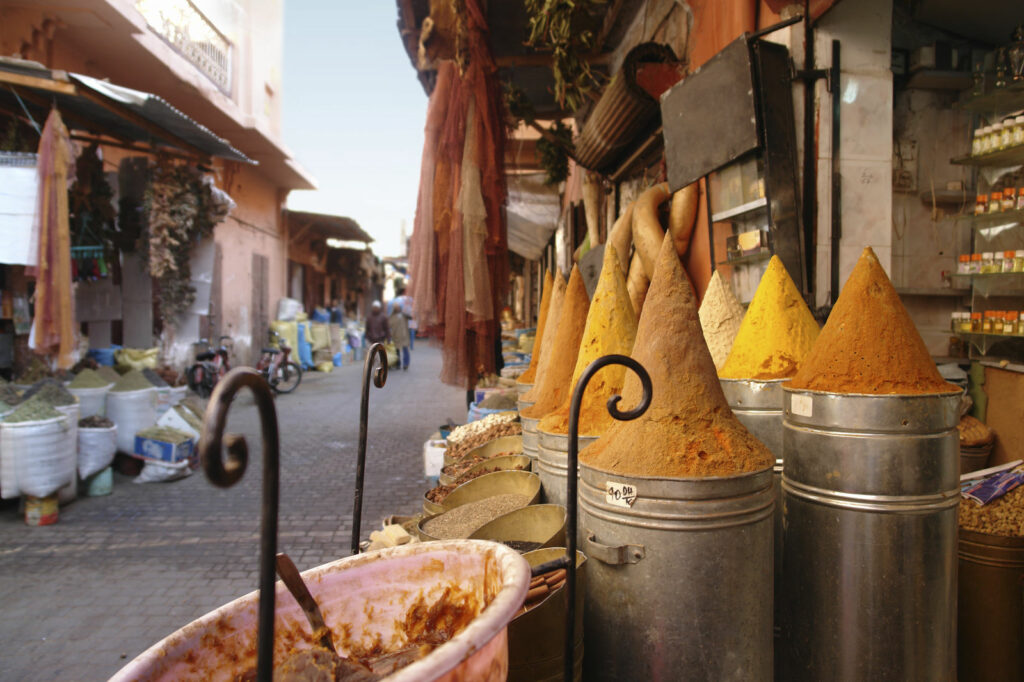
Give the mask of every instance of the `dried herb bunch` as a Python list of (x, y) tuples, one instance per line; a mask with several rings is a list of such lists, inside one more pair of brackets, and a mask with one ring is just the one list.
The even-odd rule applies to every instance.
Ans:
[(228, 212), (228, 206), (213, 196), (212, 183), (196, 168), (185, 165), (177, 165), (166, 159), (159, 159), (145, 193), (144, 209), (147, 219), (147, 231), (143, 241), (150, 275), (156, 279), (159, 288), (158, 307), (164, 321), (169, 322), (187, 309), (195, 300), (195, 290), (191, 283), (190, 257), (194, 247), (200, 239), (211, 235), (215, 225), (223, 220)]
[(108, 246), (114, 233), (115, 211), (112, 203), (113, 191), (106, 179), (103, 167), (103, 162), (98, 153), (98, 145), (94, 143), (83, 150), (75, 161), (75, 179), (69, 191), (69, 221), (73, 245)]
[(605, 0), (524, 0), (529, 20), (529, 37), (526, 43), (532, 47), (551, 50), (555, 97), (561, 107), (568, 107), (569, 112), (577, 110), (591, 91), (598, 83), (595, 75), (591, 70), (585, 54), (593, 49), (594, 33), (584, 26), (593, 7), (604, 4)]

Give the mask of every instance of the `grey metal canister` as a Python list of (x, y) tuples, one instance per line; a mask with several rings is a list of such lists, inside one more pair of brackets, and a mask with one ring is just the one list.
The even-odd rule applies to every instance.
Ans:
[[(526, 417), (521, 415), (520, 418), (522, 430), (522, 450), (523, 454), (529, 456), (534, 463), (537, 461), (537, 449), (539, 444), (538, 425), (540, 419)], [(520, 411), (522, 408), (522, 404), (520, 404)]]
[(957, 506), (959, 498), (958, 423), (959, 394), (893, 395), (839, 394), (784, 388), (784, 467), (782, 481), (784, 512), (782, 679), (797, 681), (825, 680), (924, 681), (956, 679)]
[(583, 549), (589, 560), (586, 586), (584, 680), (664, 680), (753, 681), (773, 679), (772, 593), (772, 517), (774, 501), (771, 469), (732, 477), (688, 479), (621, 476), (581, 465), (579, 488)]
[[(542, 489), (542, 501), (566, 506), (566, 489), (568, 436), (564, 434), (557, 434), (539, 430), (537, 454), (533, 469), (540, 476)], [(597, 440), (598, 436), (579, 436), (578, 441), (580, 450)]]
[(780, 621), (782, 567), (783, 509), (780, 484), (783, 466), (783, 395), (782, 384), (789, 379), (767, 380), (728, 379), (722, 378), (720, 382), (727, 401), (733, 413), (748, 430), (769, 449), (775, 457), (773, 472), (776, 501), (774, 516), (774, 592), (776, 637), (779, 637)]

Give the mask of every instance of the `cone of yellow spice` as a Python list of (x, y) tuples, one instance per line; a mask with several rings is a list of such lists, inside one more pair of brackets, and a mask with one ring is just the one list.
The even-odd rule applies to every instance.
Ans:
[[(600, 276), (591, 301), (584, 331), (571, 381), (569, 394), (558, 409), (541, 419), (538, 429), (550, 433), (567, 434), (572, 393), (581, 374), (596, 359), (608, 354), (628, 355), (632, 352), (637, 330), (637, 317), (629, 296), (624, 275), (618, 263), (616, 250), (609, 242), (605, 250)], [(625, 376), (626, 368), (620, 365), (610, 365), (600, 370), (590, 381), (581, 404), (579, 420), (579, 434), (587, 436), (599, 436), (614, 422), (606, 407), (607, 399), (620, 392)]]
[(726, 361), (745, 314), (745, 309), (734, 293), (730, 285), (723, 280), (719, 271), (715, 270), (710, 280), (699, 308), (698, 314), (705, 340), (716, 368), (720, 370)]
[(791, 388), (837, 393), (876, 394), (899, 394), (903, 395), (959, 392), (960, 388), (945, 381), (941, 376), (918, 331), (872, 249), (868, 246), (862, 253), (816, 342), (787, 386)]
[(539, 380), (535, 377), (542, 377), (546, 372), (551, 360), (551, 351), (557, 331), (563, 305), (566, 287), (566, 282), (560, 271), (555, 275), (543, 337), (538, 337), (540, 345), (535, 344), (539, 357), (533, 385), (518, 397), (522, 403), (532, 404), (535, 400), (535, 396), (539, 393)]
[(533, 384), (535, 379), (541, 354), (542, 341), (551, 301), (554, 279), (550, 270), (546, 270), (543, 282), (541, 300), (537, 326), (535, 331), (534, 346), (531, 352), (531, 361), (526, 371), (516, 379), (518, 384)]
[(808, 354), (819, 334), (818, 325), (783, 264), (777, 256), (772, 256), (740, 327), (727, 360), (719, 372), (720, 378), (735, 379), (772, 380), (787, 378), (795, 375), (804, 357)]
[[(669, 235), (663, 243), (638, 327), (632, 357), (645, 367), (652, 380), (652, 400), (649, 408), (642, 416), (632, 421), (614, 423), (606, 433), (580, 453), (580, 460), (588, 467), (620, 475), (666, 478), (694, 478), (731, 476), (768, 469), (774, 464), (774, 457), (736, 418), (728, 407), (698, 320), (696, 300)], [(627, 372), (620, 409), (630, 409), (639, 403), (642, 395), (641, 383), (634, 373)]]
[(587, 318), (590, 303), (578, 267), (574, 266), (565, 291), (561, 314), (557, 323), (557, 332), (551, 347), (547, 352), (550, 356), (550, 361), (538, 377), (534, 387), (521, 398), (525, 401), (534, 403), (520, 412), (523, 417), (539, 420), (559, 407), (571, 390), (570, 384)]

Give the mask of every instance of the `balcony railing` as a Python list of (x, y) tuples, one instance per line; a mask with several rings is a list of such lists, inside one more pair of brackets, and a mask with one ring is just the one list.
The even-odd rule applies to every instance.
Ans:
[(190, 0), (137, 0), (136, 7), (152, 30), (159, 35), (217, 85), (225, 94), (230, 94), (232, 82), (231, 57), (231, 43)]

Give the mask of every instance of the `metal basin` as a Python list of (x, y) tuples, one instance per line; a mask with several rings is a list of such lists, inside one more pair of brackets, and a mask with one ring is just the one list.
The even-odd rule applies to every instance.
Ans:
[[(489, 441), (469, 451), (462, 457), (456, 458), (444, 457), (444, 468), (465, 458), (478, 456), (489, 458), (499, 453), (513, 453), (517, 454), (523, 452), (523, 442), (521, 434), (520, 435), (504, 436)], [(447, 485), (452, 481), (451, 477), (442, 469), (440, 477), (440, 482)], [(446, 476), (449, 483), (445, 483)]]
[(447, 511), (462, 505), (496, 495), (507, 494), (515, 494), (526, 495), (529, 499), (528, 504), (535, 504), (539, 498), (540, 490), (540, 479), (536, 474), (525, 471), (502, 471), (484, 475), (463, 484), (450, 493), (442, 504), (443, 509)]
[[(503, 471), (510, 470), (520, 470), (529, 471), (531, 467), (532, 461), (529, 457), (519, 454), (512, 455), (503, 455), (482, 461), (472, 466), (464, 472), (464, 475), (474, 474), (482, 470), (488, 470), (495, 469)], [(444, 485), (450, 485), (454, 480), (450, 475), (442, 473), (440, 479), (440, 483)]]
[(539, 543), (541, 549), (565, 544), (566, 508), (555, 504), (538, 504), (528, 506), (505, 514), (487, 523), (468, 537), (472, 539), (490, 540), (503, 543), (513, 541)]

